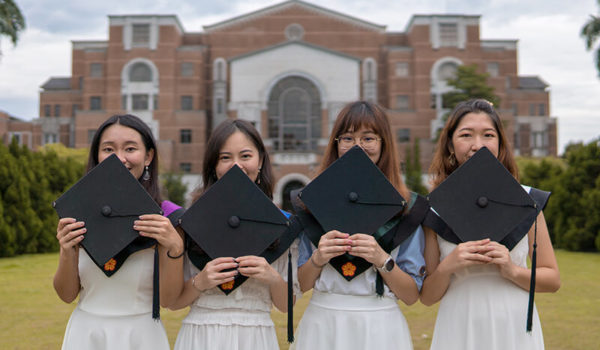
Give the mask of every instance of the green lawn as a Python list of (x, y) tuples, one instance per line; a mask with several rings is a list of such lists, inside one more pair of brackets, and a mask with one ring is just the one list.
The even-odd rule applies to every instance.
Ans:
[[(52, 278), (57, 264), (58, 254), (42, 254), (0, 259), (0, 349), (59, 349), (64, 330), (70, 314), (75, 305), (68, 305), (59, 300), (52, 287)], [(546, 348), (559, 350), (594, 349), (600, 344), (600, 254), (580, 253), (556, 251), (561, 273), (562, 287), (557, 294), (537, 294), (536, 301), (544, 331)], [(411, 329), (415, 350), (428, 349), (432, 334), (437, 307), (426, 307), (418, 303), (410, 307), (401, 306)], [(173, 345), (181, 320), (187, 311), (174, 312), (163, 310), (162, 318)], [(285, 342), (286, 328), (286, 315), (273, 310), (272, 315), (275, 321), (282, 350), (288, 348)], [(307, 294), (296, 303), (294, 318), (297, 325), (311, 295)]]

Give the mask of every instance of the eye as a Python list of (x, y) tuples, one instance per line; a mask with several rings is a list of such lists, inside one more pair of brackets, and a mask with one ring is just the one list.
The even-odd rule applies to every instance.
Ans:
[(222, 155), (219, 157), (219, 161), (226, 160), (230, 159), (230, 156), (228, 155)]
[(250, 153), (245, 153), (247, 154), (242, 154), (241, 157), (243, 159), (248, 159), (252, 158), (252, 154)]
[(101, 151), (106, 153), (110, 153), (114, 152), (113, 148), (111, 147), (103, 147)]
[(343, 142), (353, 142), (353, 138), (349, 136), (341, 136), (340, 139)]
[(371, 142), (375, 141), (376, 138), (373, 136), (364, 136), (362, 139), (363, 141), (368, 143)]
[(133, 152), (137, 150), (137, 148), (133, 147), (128, 147), (124, 150), (126, 150), (126, 152)]
[(497, 136), (495, 135), (497, 134), (493, 133), (489, 132), (491, 133), (487, 133), (486, 132), (485, 137), (491, 138), (495, 138)]

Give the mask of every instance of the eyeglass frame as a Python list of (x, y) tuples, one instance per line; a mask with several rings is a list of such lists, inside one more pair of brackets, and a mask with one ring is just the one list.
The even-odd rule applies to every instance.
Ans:
[[(383, 138), (379, 137), (373, 137), (373, 141), (369, 143), (366, 143), (362, 140), (365, 138), (369, 138), (372, 136), (368, 136), (364, 135), (359, 137), (349, 136), (339, 136), (333, 139), (338, 143), (338, 146), (345, 148), (350, 148), (353, 146), (358, 144), (363, 147), (371, 149), (375, 145), (377, 141), (383, 141)], [(348, 145), (347, 146), (343, 145), (344, 140), (339, 140), (342, 138), (347, 138), (345, 137), (350, 138), (353, 140), (352, 144)], [(358, 138), (358, 142), (357, 144), (357, 140)]]

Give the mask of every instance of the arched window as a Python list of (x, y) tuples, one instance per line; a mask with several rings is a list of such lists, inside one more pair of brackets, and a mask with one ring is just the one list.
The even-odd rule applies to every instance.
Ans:
[(296, 76), (292, 76), (283, 79), (277, 83), (271, 91), (268, 104), (269, 126), (269, 138), (273, 139), (274, 150), (285, 151), (310, 151), (316, 149), (318, 140), (321, 134), (321, 103), (319, 91), (315, 85), (306, 78)]
[(282, 193), (282, 201), (281, 208), (286, 211), (292, 213), (294, 213), (293, 207), (291, 202), (290, 193), (293, 190), (301, 188), (305, 186), (305, 184), (299, 181), (295, 180), (288, 182), (284, 187)]
[(452, 62), (445, 62), (438, 68), (438, 72), (437, 76), (439, 81), (446, 81), (449, 79), (453, 79), (457, 76), (456, 75), (458, 65), (456, 63)]
[(133, 65), (130, 69), (129, 74), (129, 80), (132, 82), (148, 82), (152, 81), (152, 73), (150, 67), (144, 63), (138, 62)]
[(225, 59), (221, 58), (218, 58), (213, 61), (213, 77), (214, 81), (226, 81), (227, 79), (227, 74), (226, 70), (227, 68)]

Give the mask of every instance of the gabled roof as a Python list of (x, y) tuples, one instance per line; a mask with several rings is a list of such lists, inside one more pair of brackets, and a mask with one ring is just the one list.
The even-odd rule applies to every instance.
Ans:
[(536, 89), (545, 90), (545, 89), (550, 86), (540, 78), (537, 76), (519, 76), (519, 88), (522, 89)]
[(384, 32), (386, 27), (386, 26), (376, 24), (328, 9), (299, 0), (290, 0), (277, 4), (252, 12), (210, 25), (203, 26), (204, 31), (209, 32), (226, 29), (228, 27), (256, 19), (269, 14), (297, 6), (310, 11), (314, 12), (360, 27), (378, 32)]
[(294, 40), (290, 41), (286, 41), (275, 45), (270, 46), (254, 51), (253, 51), (236, 56), (229, 59), (230, 62), (265, 52), (270, 51), (287, 46), (298, 45), (332, 54), (338, 56), (358, 61), (362, 60), (361, 58), (327, 48), (316, 45), (302, 41), (298, 40)]
[(42, 85), (41, 88), (45, 90), (70, 90), (71, 88), (70, 84), (71, 78), (69, 77), (52, 77)]

